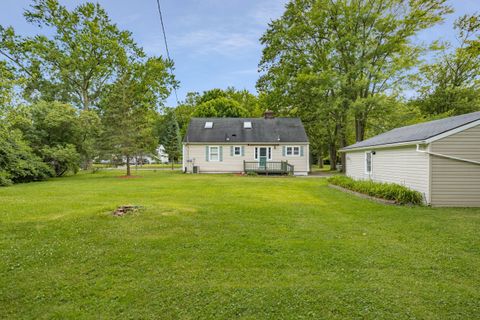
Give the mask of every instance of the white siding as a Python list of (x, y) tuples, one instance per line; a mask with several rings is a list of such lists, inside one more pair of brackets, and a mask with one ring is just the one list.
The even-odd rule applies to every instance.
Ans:
[[(186, 164), (188, 172), (192, 172), (192, 165), (199, 166), (200, 172), (209, 173), (218, 173), (243, 172), (243, 161), (255, 161), (255, 147), (261, 146), (270, 147), (272, 148), (272, 159), (268, 161), (287, 161), (294, 166), (295, 174), (306, 174), (310, 171), (309, 158), (309, 144), (299, 144), (267, 145), (269, 144), (261, 145), (235, 144), (235, 146), (244, 146), (244, 156), (231, 156), (230, 149), (231, 144), (216, 144), (212, 143), (207, 146), (223, 146), (223, 161), (206, 161), (206, 145), (201, 144), (190, 144), (184, 145), (184, 161)], [(303, 156), (283, 156), (283, 145), (294, 146), (304, 146), (304, 151)], [(187, 160), (191, 160), (191, 162), (187, 162)]]
[[(480, 206), (480, 165), (446, 158), (434, 155), (432, 155), (432, 205), (439, 206)], [(474, 127), (439, 140), (432, 143), (430, 151), (436, 153), (480, 162), (480, 126)]]
[[(422, 193), (426, 202), (429, 202), (430, 197), (429, 192), (429, 154), (416, 152), (416, 146), (406, 146), (408, 147), (388, 148), (374, 149), (363, 151), (355, 151), (347, 152), (346, 157), (346, 172), (347, 176), (357, 179), (371, 179), (375, 181), (401, 184), (418, 191)], [(365, 152), (375, 151), (375, 155), (372, 155), (372, 174), (365, 174)]]

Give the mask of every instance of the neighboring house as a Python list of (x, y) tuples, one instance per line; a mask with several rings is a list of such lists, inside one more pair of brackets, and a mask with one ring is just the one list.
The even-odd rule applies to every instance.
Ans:
[(292, 173), (296, 175), (307, 175), (309, 171), (309, 142), (303, 124), (299, 118), (275, 118), (272, 112), (266, 112), (264, 118), (195, 118), (191, 119), (183, 144), (183, 168), (185, 172), (220, 173), (234, 172), (238, 173), (251, 171), (261, 173)]
[(346, 153), (346, 175), (356, 179), (371, 179), (376, 181), (402, 184), (423, 194), (425, 202), (434, 206), (480, 206), (480, 111), (467, 114), (409, 126), (398, 128), (344, 148), (340, 151)]
[(161, 163), (165, 164), (169, 162), (168, 154), (166, 153), (163, 145), (160, 145), (156, 150), (156, 154), (152, 155), (143, 156), (142, 159), (148, 161), (148, 163)]

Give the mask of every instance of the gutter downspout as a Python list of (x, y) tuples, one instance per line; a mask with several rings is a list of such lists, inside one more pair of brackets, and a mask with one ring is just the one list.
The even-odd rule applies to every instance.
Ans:
[(438, 153), (432, 152), (425, 150), (420, 149), (420, 144), (417, 144), (416, 147), (416, 151), (422, 153), (424, 153), (436, 156), (454, 160), (470, 163), (478, 165), (480, 165), (480, 162), (478, 161), (471, 160), (457, 157), (446, 155)]

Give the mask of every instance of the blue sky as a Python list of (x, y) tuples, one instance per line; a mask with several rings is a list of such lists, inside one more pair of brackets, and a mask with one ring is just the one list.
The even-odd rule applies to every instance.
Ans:
[[(258, 77), (257, 68), (262, 49), (258, 40), (267, 27), (269, 21), (282, 15), (285, 0), (161, 0), (170, 53), (176, 64), (175, 74), (181, 86), (177, 93), (181, 101), (189, 91), (202, 91), (214, 88), (225, 88), (230, 86), (255, 92), (255, 84)], [(99, 2), (108, 12), (111, 18), (122, 29), (130, 30), (138, 43), (151, 55), (165, 55), (165, 51), (156, 4), (156, 0), (100, 0)], [(460, 15), (480, 11), (480, 0), (454, 0), (448, 2), (454, 7), (456, 12), (448, 17), (445, 22), (419, 35), (417, 40), (427, 42), (437, 39), (453, 40), (453, 21)], [(25, 22), (22, 14), (31, 2), (27, 0), (0, 0), (0, 25), (12, 25), (19, 34), (34, 34), (38, 32), (38, 28)], [(75, 0), (60, 1), (71, 8), (85, 1)], [(170, 105), (175, 105), (175, 100), (172, 95), (166, 102)]]

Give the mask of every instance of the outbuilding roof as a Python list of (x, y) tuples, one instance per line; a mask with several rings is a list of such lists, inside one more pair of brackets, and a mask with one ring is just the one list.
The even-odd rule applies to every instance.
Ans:
[[(299, 118), (285, 118), (277, 117), (275, 118), (192, 118), (188, 127), (184, 142), (189, 143), (221, 143), (233, 143), (237, 142), (248, 143), (277, 143), (300, 142), (309, 142), (303, 124)], [(213, 122), (212, 128), (205, 128), (206, 122)], [(251, 124), (251, 128), (246, 125), (249, 121)]]
[(401, 143), (425, 141), (436, 136), (461, 127), (476, 121), (480, 120), (480, 111), (471, 113), (423, 123), (397, 128), (371, 138), (343, 148), (342, 150), (349, 150), (368, 147), (387, 145)]

